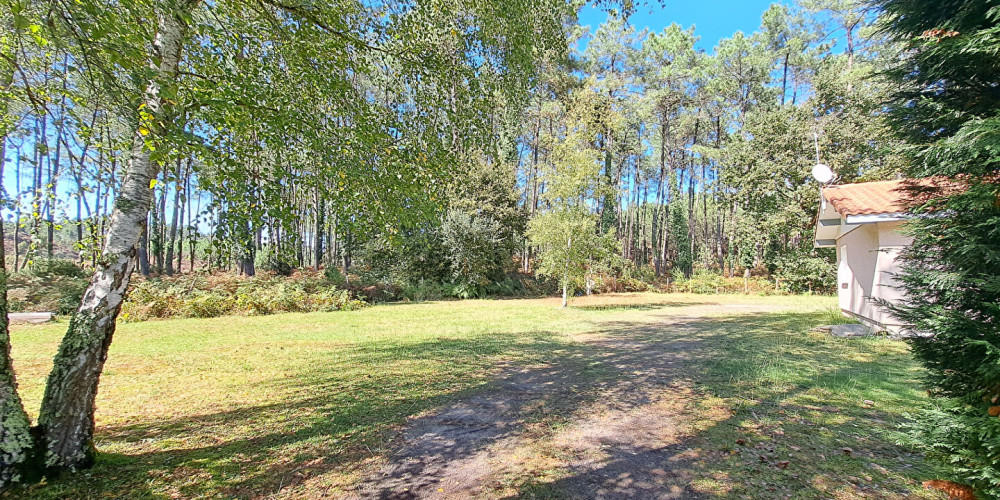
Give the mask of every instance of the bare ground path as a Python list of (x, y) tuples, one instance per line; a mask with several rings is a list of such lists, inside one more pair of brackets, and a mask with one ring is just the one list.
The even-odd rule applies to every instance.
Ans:
[(741, 304), (737, 305), (694, 305), (647, 313), (642, 323), (606, 323), (596, 332), (574, 336), (578, 350), (561, 354), (554, 363), (525, 367), (506, 367), (488, 390), (412, 420), (402, 435), (401, 446), (381, 469), (366, 478), (348, 498), (417, 499), (499, 498), (523, 495), (609, 499), (698, 498), (703, 495), (691, 488), (690, 463), (705, 458), (687, 445), (699, 427), (727, 418), (728, 413), (717, 408), (705, 412), (696, 402), (702, 398), (689, 374), (705, 354), (696, 336), (684, 335), (720, 314), (753, 315), (787, 309), (782, 306)]

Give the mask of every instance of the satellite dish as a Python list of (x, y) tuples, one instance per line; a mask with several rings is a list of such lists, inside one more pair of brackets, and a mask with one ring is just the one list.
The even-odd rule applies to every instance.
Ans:
[(835, 179), (835, 175), (833, 171), (826, 164), (818, 163), (813, 167), (811, 172), (813, 177), (821, 184), (827, 184)]

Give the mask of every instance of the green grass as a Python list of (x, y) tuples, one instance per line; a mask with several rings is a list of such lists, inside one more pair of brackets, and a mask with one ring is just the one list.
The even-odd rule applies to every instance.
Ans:
[[(393, 451), (397, 432), (409, 418), (486, 388), (503, 366), (576, 362), (579, 376), (598, 383), (620, 375), (596, 362), (598, 352), (579, 340), (581, 334), (628, 338), (646, 342), (683, 338), (696, 342), (693, 379), (703, 398), (693, 402), (693, 411), (724, 415), (696, 423), (692, 445), (714, 458), (694, 467), (701, 488), (725, 494), (747, 493), (774, 486), (808, 499), (858, 491), (854, 479), (903, 496), (923, 494), (915, 481), (938, 472), (892, 444), (893, 429), (906, 413), (927, 402), (917, 383), (919, 373), (903, 344), (877, 339), (837, 340), (806, 332), (827, 318), (835, 299), (823, 297), (767, 297), (636, 294), (577, 301), (580, 307), (558, 310), (556, 299), (475, 301), (383, 305), (358, 311), (159, 321), (119, 325), (100, 387), (97, 416), (98, 463), (94, 468), (4, 495), (8, 498), (144, 498), (253, 497), (289, 492), (303, 498), (344, 491)], [(16, 327), (12, 331), (13, 354), (25, 405), (35, 415), (50, 364), (66, 324)], [(734, 304), (733, 313), (669, 332), (655, 326), (655, 317), (695, 304)], [(547, 432), (556, 432), (577, 408), (557, 408), (539, 418)], [(740, 304), (790, 305), (798, 312), (749, 315), (740, 313)], [(523, 481), (525, 494), (559, 497), (559, 485)], [(771, 456), (790, 456), (804, 464), (797, 473), (773, 467)], [(599, 397), (595, 392), (571, 403), (582, 406)], [(851, 456), (835, 453), (845, 446), (860, 451)]]
[[(708, 393), (722, 400), (698, 405), (721, 405), (729, 411), (724, 420), (706, 423), (693, 445), (710, 458), (697, 466), (709, 492), (717, 488), (731, 495), (769, 492), (762, 496), (786, 498), (840, 497), (905, 498), (930, 494), (919, 489), (913, 478), (937, 478), (942, 472), (923, 462), (922, 458), (894, 445), (898, 426), (907, 415), (927, 403), (926, 395), (917, 382), (922, 372), (911, 359), (905, 344), (880, 338), (840, 339), (806, 331), (829, 320), (829, 312), (821, 310), (813, 313), (777, 313), (747, 318), (721, 318), (693, 329), (689, 335), (706, 343), (705, 363), (697, 378)], [(778, 465), (788, 461), (787, 469)]]

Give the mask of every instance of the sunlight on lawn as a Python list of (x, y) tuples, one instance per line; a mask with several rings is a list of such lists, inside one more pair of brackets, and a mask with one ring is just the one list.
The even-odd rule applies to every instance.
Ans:
[[(581, 340), (593, 335), (647, 343), (664, 339), (697, 341), (694, 376), (709, 423), (699, 430), (698, 442), (713, 459), (693, 469), (704, 492), (740, 491), (761, 481), (814, 491), (805, 497), (834, 493), (829, 489), (812, 489), (806, 475), (762, 466), (756, 446), (765, 443), (835, 477), (861, 477), (870, 462), (890, 470), (900, 451), (891, 444), (893, 426), (908, 412), (925, 401), (915, 380), (919, 375), (904, 345), (884, 340), (843, 341), (805, 332), (820, 321), (835, 299), (824, 297), (766, 297), (632, 294), (575, 299), (568, 310), (556, 309), (557, 299), (464, 301), (384, 305), (360, 311), (161, 321), (119, 325), (98, 396), (97, 425), (98, 466), (90, 470), (18, 493), (40, 498), (87, 497), (98, 491), (114, 496), (248, 496), (281, 492), (306, 497), (346, 490), (394, 451), (397, 432), (409, 418), (485, 388), (504, 366), (528, 366), (539, 363), (577, 363), (574, 372), (596, 383), (622, 377), (613, 367), (593, 363), (600, 353)], [(26, 406), (34, 417), (50, 362), (66, 324), (16, 327), (13, 332), (13, 353)], [(881, 484), (896, 491), (920, 493), (908, 474), (921, 475), (919, 459), (907, 458), (915, 466), (886, 475)], [(709, 319), (666, 329), (657, 324), (664, 316), (697, 310)], [(873, 455), (840, 457), (822, 450), (842, 448), (847, 441)], [(776, 306), (774, 313), (743, 315), (741, 304)], [(524, 492), (558, 486), (521, 484)], [(544, 419), (559, 420), (558, 410)], [(594, 399), (584, 394), (578, 405)]]

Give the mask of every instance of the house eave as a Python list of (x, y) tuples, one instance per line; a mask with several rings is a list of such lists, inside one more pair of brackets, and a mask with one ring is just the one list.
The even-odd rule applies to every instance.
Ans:
[(884, 222), (892, 222), (904, 220), (908, 218), (908, 214), (904, 213), (883, 213), (881, 214), (873, 214), (847, 215), (844, 219), (847, 225), (862, 224), (868, 224)]

